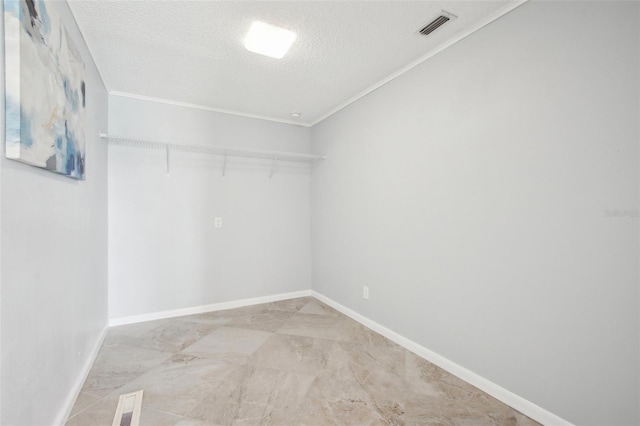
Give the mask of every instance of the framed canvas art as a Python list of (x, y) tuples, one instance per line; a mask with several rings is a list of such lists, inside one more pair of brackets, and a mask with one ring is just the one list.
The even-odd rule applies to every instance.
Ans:
[(86, 102), (86, 92), (83, 61), (52, 5), (42, 0), (4, 0), (6, 88), (6, 157), (77, 179), (83, 180), (85, 176), (85, 131), (84, 126)]

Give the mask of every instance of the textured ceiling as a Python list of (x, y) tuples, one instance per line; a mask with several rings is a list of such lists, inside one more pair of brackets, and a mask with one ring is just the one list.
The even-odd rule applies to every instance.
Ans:
[[(118, 92), (190, 104), (283, 121), (293, 121), (290, 112), (299, 111), (302, 116), (294, 122), (306, 125), (313, 124), (351, 99), (404, 67), (481, 24), (513, 7), (507, 0), (481, 1), (170, 1), (72, 1), (70, 6), (110, 92)], [(289, 53), (281, 60), (261, 56), (246, 50), (243, 45), (244, 36), (254, 19), (293, 30), (298, 36)], [(437, 16), (442, 9), (459, 16), (425, 38), (416, 31)]]

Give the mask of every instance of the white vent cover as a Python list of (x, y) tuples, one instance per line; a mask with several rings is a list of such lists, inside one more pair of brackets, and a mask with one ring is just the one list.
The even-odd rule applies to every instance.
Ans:
[(136, 392), (120, 395), (115, 415), (113, 421), (112, 426), (139, 426), (143, 393), (143, 389)]
[(454, 19), (457, 17), (452, 14), (445, 11), (441, 11), (439, 15), (429, 23), (423, 27), (418, 31), (422, 35), (428, 35), (449, 21)]

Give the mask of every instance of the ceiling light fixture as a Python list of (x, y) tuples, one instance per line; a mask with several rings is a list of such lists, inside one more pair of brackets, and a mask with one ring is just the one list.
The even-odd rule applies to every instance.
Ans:
[(297, 36), (294, 32), (268, 24), (256, 20), (251, 26), (244, 40), (244, 45), (249, 51), (278, 59), (281, 59), (287, 53)]

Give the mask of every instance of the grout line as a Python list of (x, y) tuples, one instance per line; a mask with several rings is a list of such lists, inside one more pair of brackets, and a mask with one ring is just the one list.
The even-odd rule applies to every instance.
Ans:
[[(81, 390), (78, 395), (79, 396), (81, 394), (85, 394), (101, 399), (103, 398), (103, 396), (96, 394), (90, 392), (84, 391)], [(84, 386), (84, 383), (83, 384)]]
[(186, 416), (166, 411), (161, 410), (156, 408), (144, 406), (141, 408), (144, 410), (148, 410), (158, 412), (163, 414), (170, 415), (175, 417), (179, 417), (181, 419), (186, 419)]
[(71, 419), (77, 416), (85, 411), (91, 407), (102, 401), (107, 397), (101, 397), (97, 395), (92, 394), (85, 392), (80, 392), (82, 393), (97, 397), (98, 399), (84, 408), (79, 411), (66, 419), (67, 422)]

